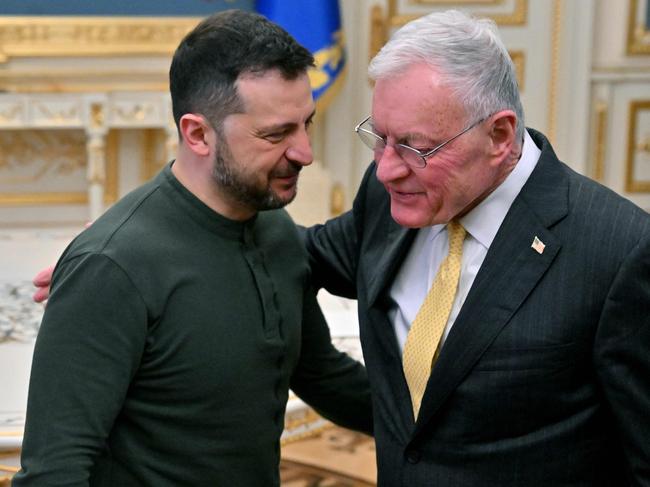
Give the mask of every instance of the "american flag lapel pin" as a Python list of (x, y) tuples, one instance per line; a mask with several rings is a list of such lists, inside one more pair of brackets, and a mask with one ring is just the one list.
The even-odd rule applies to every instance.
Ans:
[(537, 253), (542, 254), (545, 248), (545, 244), (536, 236), (535, 236), (531, 246)]

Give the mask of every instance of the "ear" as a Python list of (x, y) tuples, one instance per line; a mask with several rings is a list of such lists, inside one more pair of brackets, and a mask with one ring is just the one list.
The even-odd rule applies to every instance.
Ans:
[(214, 141), (214, 130), (212, 127), (202, 115), (188, 113), (182, 116), (179, 122), (182, 143), (194, 153), (199, 156), (206, 156), (210, 154), (211, 148), (210, 141)]
[(506, 155), (510, 154), (517, 147), (516, 134), (516, 128), (517, 118), (515, 113), (511, 110), (503, 110), (492, 115), (489, 120), (491, 119), (490, 131), (489, 135), (492, 143), (490, 149), (490, 155), (497, 159), (501, 159)]

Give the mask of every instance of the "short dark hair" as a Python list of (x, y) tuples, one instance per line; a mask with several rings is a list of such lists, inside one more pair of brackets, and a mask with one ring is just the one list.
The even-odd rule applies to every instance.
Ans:
[(220, 130), (223, 120), (230, 114), (243, 112), (244, 108), (236, 88), (236, 80), (243, 74), (263, 73), (272, 70), (278, 70), (286, 79), (291, 80), (306, 72), (309, 67), (314, 65), (313, 55), (281, 27), (258, 14), (239, 10), (227, 10), (212, 15), (200, 22), (180, 43), (173, 57), (170, 69), (170, 88), (175, 124), (179, 127), (180, 118), (187, 113), (201, 113), (216, 130)]

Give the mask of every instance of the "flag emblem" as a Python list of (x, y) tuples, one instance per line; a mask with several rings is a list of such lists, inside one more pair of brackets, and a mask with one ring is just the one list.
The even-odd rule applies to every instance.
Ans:
[(537, 253), (542, 254), (545, 248), (545, 244), (536, 236), (535, 236), (531, 246)]
[(315, 67), (308, 71), (314, 99), (317, 103), (319, 111), (326, 107), (342, 84), (345, 71), (346, 59), (344, 44), (344, 39), (338, 0), (255, 0), (256, 11), (282, 26), (301, 44), (311, 52), (315, 60)]

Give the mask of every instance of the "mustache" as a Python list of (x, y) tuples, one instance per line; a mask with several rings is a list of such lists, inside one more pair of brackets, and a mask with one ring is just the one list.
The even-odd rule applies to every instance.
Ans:
[(287, 166), (283, 168), (274, 170), (271, 174), (272, 177), (281, 178), (286, 178), (296, 176), (299, 174), (303, 167), (301, 165), (289, 162)]

